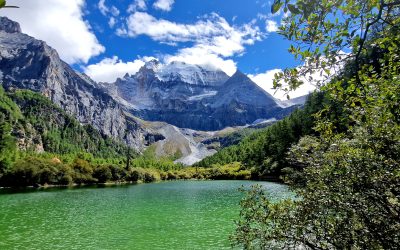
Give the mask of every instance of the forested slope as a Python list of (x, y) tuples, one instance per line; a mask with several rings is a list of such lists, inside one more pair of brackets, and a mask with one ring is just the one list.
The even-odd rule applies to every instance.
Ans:
[(2, 136), (9, 138), (9, 147), (14, 147), (29, 152), (45, 152), (59, 154), (75, 154), (84, 152), (91, 154), (95, 157), (100, 158), (119, 158), (124, 156), (127, 151), (127, 147), (123, 144), (115, 141), (102, 134), (89, 125), (82, 125), (72, 117), (68, 115), (45, 97), (40, 94), (27, 90), (17, 90), (7, 93), (0, 87), (0, 106), (1, 110), (0, 117), (0, 122), (3, 129)]
[(291, 115), (284, 119), (275, 123), (267, 128), (259, 130), (244, 138), (236, 145), (231, 146), (224, 148), (214, 155), (206, 158), (197, 164), (198, 167), (209, 167), (215, 164), (222, 165), (235, 162), (241, 162), (246, 169), (251, 169), (253, 174), (253, 178), (262, 178), (280, 175), (283, 168), (287, 167), (289, 163), (286, 158), (288, 150), (292, 145), (297, 143), (301, 136), (315, 134), (313, 127), (315, 124), (315, 114), (322, 109), (324, 105), (326, 105), (330, 102), (321, 91), (320, 93), (311, 94), (303, 108), (295, 110)]
[[(14, 90), (7, 92), (0, 86), (0, 185), (12, 185), (59, 184), (67, 184), (71, 182), (78, 182), (95, 181), (92, 177), (93, 169), (90, 169), (89, 161), (93, 162), (125, 165), (128, 153), (131, 158), (136, 154), (123, 144), (107, 137), (89, 125), (82, 125), (42, 95), (28, 90)], [(66, 167), (62, 164), (79, 165), (81, 169), (74, 172), (89, 171), (90, 177), (84, 179), (76, 177), (66, 178), (60, 176), (61, 170)], [(73, 173), (72, 169), (66, 169), (67, 172)]]

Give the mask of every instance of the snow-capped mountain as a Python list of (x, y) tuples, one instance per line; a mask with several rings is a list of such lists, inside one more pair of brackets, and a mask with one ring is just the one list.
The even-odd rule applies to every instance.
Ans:
[(206, 132), (197, 130), (216, 130), (230, 126), (250, 124), (259, 119), (280, 118), (291, 111), (277, 106), (273, 98), (255, 84), (243, 74), (239, 72), (230, 77), (220, 70), (177, 62), (166, 65), (151, 60), (134, 75), (127, 75), (113, 83), (97, 83), (84, 74), (77, 72), (59, 58), (58, 53), (44, 42), (22, 33), (19, 24), (4, 17), (0, 17), (0, 78), (2, 87), (11, 91), (15, 89), (27, 89), (41, 93), (68, 114), (74, 117), (82, 124), (92, 126), (104, 135), (126, 143), (141, 151), (150, 145), (154, 145), (158, 156), (173, 155), (177, 152), (183, 156), (178, 161), (189, 165), (215, 152), (206, 142), (216, 136), (219, 132)]
[(197, 65), (193, 65), (187, 64), (183, 62), (172, 62), (172, 63), (156, 68), (155, 72), (158, 78), (164, 82), (173, 81), (182, 81), (193, 85), (216, 86), (220, 86), (228, 80), (229, 76), (224, 72), (220, 70), (211, 70)]
[(147, 63), (134, 75), (127, 75), (113, 83), (104, 83), (98, 84), (116, 100), (130, 110), (132, 114), (146, 120), (167, 122), (178, 127), (202, 130), (218, 130), (228, 126), (240, 126), (253, 123), (257, 119), (281, 118), (290, 112), (293, 108), (284, 108), (279, 106), (273, 97), (253, 82), (244, 74), (239, 71), (230, 77), (220, 69), (210, 69), (197, 65), (192, 65), (181, 62), (175, 62), (165, 65), (153, 60)]

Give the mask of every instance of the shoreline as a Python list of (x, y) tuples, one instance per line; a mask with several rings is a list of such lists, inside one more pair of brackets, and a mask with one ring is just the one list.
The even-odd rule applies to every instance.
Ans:
[(98, 188), (103, 188), (117, 186), (125, 186), (142, 184), (159, 183), (163, 182), (184, 181), (248, 181), (265, 182), (269, 182), (281, 184), (285, 184), (281, 181), (279, 181), (279, 178), (268, 178), (264, 179), (182, 179), (168, 180), (164, 180), (149, 182), (137, 181), (139, 182), (117, 182), (95, 183), (89, 183), (79, 184), (75, 183), (66, 185), (60, 184), (59, 185), (55, 184), (50, 184), (34, 186), (18, 186), (12, 187), (0, 186), (0, 195), (2, 194), (1, 191), (37, 191), (49, 189), (64, 188), (66, 189), (71, 188), (89, 187)]

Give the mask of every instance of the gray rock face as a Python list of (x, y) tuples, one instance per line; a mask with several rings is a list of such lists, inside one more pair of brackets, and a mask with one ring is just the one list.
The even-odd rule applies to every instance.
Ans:
[(0, 30), (1, 30), (8, 33), (20, 33), (21, 31), (20, 25), (17, 23), (8, 19), (9, 18), (4, 17), (0, 17)]
[(0, 70), (2, 73), (2, 83), (5, 88), (16, 88), (27, 89), (42, 93), (63, 109), (68, 113), (74, 116), (83, 124), (90, 124), (100, 131), (104, 134), (124, 141), (140, 150), (146, 143), (146, 139), (148, 132), (138, 124), (136, 120), (128, 113), (110, 96), (100, 89), (95, 87), (95, 83), (87, 77), (81, 75), (77, 73), (67, 64), (60, 59), (56, 51), (43, 42), (21, 33), (18, 24), (4, 17), (0, 17)]
[(178, 62), (174, 62), (168, 65), (161, 65), (156, 61), (151, 61), (144, 66), (134, 75), (127, 75), (113, 83), (103, 83), (99, 85), (121, 104), (127, 107), (133, 115), (138, 116), (145, 120), (154, 121), (163, 121), (181, 128), (186, 128), (209, 131), (222, 129), (229, 126), (241, 126), (252, 123), (258, 119), (267, 119), (274, 118), (279, 119), (291, 112), (292, 108), (285, 108), (278, 105), (274, 98), (254, 83), (245, 75), (239, 71), (230, 77), (220, 70), (210, 70), (197, 66)]

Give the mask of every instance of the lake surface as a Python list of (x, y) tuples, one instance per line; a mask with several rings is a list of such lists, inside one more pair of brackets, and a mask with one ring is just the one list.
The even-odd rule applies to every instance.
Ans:
[(276, 199), (292, 196), (283, 185), (265, 182), (239, 181), (177, 181), (147, 184), (129, 185), (100, 188), (87, 187), (79, 188), (51, 189), (18, 193), (6, 193), (0, 194), (0, 249), (160, 249), (222, 249), (230, 247), (229, 236), (234, 230), (235, 226), (233, 221), (238, 218), (239, 209), (239, 201), (243, 195), (237, 189), (243, 185), (247, 187), (256, 184), (262, 185), (269, 194)]

